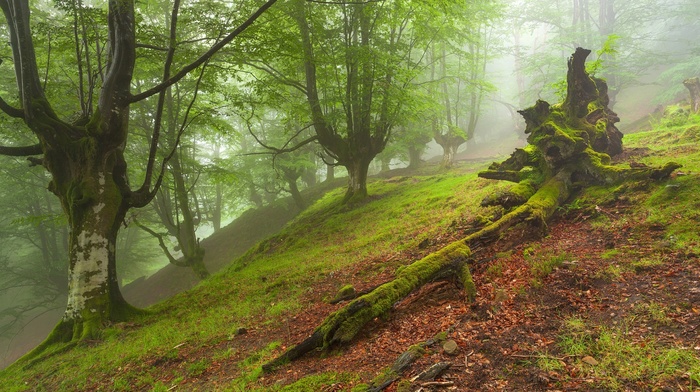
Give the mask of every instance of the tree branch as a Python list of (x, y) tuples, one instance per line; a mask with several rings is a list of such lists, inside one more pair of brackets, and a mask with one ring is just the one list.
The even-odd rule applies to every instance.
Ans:
[(177, 73), (173, 76), (160, 84), (150, 89), (136, 95), (132, 95), (129, 100), (131, 103), (140, 101), (158, 93), (162, 91), (176, 83), (185, 76), (208, 60), (221, 49), (244, 31), (259, 17), (278, 0), (269, 0), (264, 4), (245, 21), (234, 30), (197, 59), (188, 65), (184, 67)]
[(0, 146), (0, 155), (13, 156), (17, 157), (26, 156), (42, 155), (43, 153), (40, 143), (35, 145), (29, 146), (14, 147), (6, 146)]
[(171, 264), (178, 266), (187, 266), (184, 264), (180, 263), (173, 257), (163, 239), (163, 235), (158, 233), (146, 226), (141, 223), (135, 218), (132, 220), (135, 225), (141, 229), (157, 239), (159, 243), (160, 248), (161, 248)]
[(265, 72), (277, 80), (281, 83), (292, 87), (296, 89), (306, 95), (308, 91), (305, 86), (298, 82), (285, 77), (282, 73), (271, 66), (266, 64), (264, 65), (257, 65), (250, 61), (244, 61), (243, 63), (261, 71)]
[(17, 118), (24, 119), (25, 117), (24, 111), (21, 109), (16, 108), (11, 106), (5, 101), (0, 96), (0, 110), (1, 110), (8, 115), (12, 117)]

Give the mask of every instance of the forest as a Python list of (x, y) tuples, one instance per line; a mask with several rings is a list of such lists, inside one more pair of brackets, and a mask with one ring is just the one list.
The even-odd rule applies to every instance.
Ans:
[(0, 34), (6, 42), (0, 50), (0, 391), (496, 391), (693, 391), (700, 387), (700, 67), (700, 10), (692, 0), (240, 0), (1, 0)]

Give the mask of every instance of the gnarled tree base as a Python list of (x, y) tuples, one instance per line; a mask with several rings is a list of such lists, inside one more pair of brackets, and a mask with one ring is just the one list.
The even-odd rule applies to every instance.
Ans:
[[(104, 324), (116, 323), (131, 320), (136, 317), (146, 315), (150, 313), (148, 310), (137, 308), (129, 304), (122, 299), (119, 303), (112, 304), (110, 308), (110, 316), (108, 320), (102, 320), (95, 318), (88, 320), (66, 320), (62, 319), (54, 328), (49, 335), (43, 342), (19, 359), (12, 366), (17, 365), (25, 367), (30, 367), (37, 362), (45, 359), (55, 354), (66, 350), (82, 342), (86, 342), (100, 339), (102, 335), (101, 333), (104, 329)], [(48, 350), (53, 347), (57, 347), (57, 350)]]

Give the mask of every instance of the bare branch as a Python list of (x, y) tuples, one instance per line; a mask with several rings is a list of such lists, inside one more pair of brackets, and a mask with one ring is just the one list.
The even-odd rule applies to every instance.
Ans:
[[(149, 192), (159, 143), (160, 136), (160, 132), (162, 125), (162, 118), (167, 90), (163, 89), (159, 94), (154, 123), (154, 127), (153, 131), (144, 181), (139, 191), (144, 192)], [(168, 80), (170, 76), (170, 72), (175, 52), (175, 47), (174, 43), (176, 39), (177, 24), (180, 2), (180, 0), (175, 0), (173, 6), (170, 22), (170, 29), (169, 40), (170, 44), (164, 65), (163, 74), (163, 81)], [(174, 148), (178, 147), (175, 144)]]
[(136, 95), (131, 95), (130, 102), (135, 102), (140, 101), (158, 93), (171, 86), (195, 69), (202, 65), (221, 49), (244, 31), (259, 17), (278, 0), (269, 0), (264, 4), (245, 21), (220, 41), (214, 45), (206, 52), (197, 59), (188, 65), (184, 67), (176, 74), (155, 87)]
[(146, 226), (141, 223), (133, 216), (132, 222), (138, 227), (149, 234), (157, 239), (159, 243), (160, 248), (161, 248), (171, 264), (178, 266), (185, 266), (184, 264), (178, 263), (177, 259), (173, 257), (164, 241), (162, 234), (158, 233)]
[(24, 111), (21, 109), (16, 108), (11, 106), (5, 101), (0, 96), (0, 110), (1, 110), (11, 117), (23, 119), (25, 118)]
[(36, 145), (28, 146), (15, 147), (5, 146), (0, 146), (0, 155), (13, 156), (17, 157), (22, 156), (30, 156), (39, 155), (43, 154), (43, 152), (40, 144), (34, 144)]

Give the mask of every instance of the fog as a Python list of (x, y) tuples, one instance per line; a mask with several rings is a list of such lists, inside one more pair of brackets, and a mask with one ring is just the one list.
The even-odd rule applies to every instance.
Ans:
[[(394, 72), (404, 77), (391, 104), (397, 113), (386, 136), (387, 144), (369, 166), (369, 175), (421, 164), (436, 170), (472, 160), (489, 160), (509, 154), (514, 147), (525, 145), (524, 125), (516, 111), (534, 104), (537, 99), (559, 102), (568, 58), (578, 45), (591, 49), (595, 75), (609, 81), (612, 109), (618, 113), (623, 132), (634, 132), (632, 125), (648, 123), (664, 106), (687, 98), (682, 80), (700, 75), (700, 8), (692, 1), (632, 0), (513, 0), (487, 3), (453, 31), (455, 35), (427, 40), (423, 50), (417, 42), (410, 53), (413, 63)], [(275, 56), (281, 48), (268, 41), (257, 44), (252, 34), (235, 47), (247, 60), (216, 58), (205, 78), (184, 80), (168, 97), (156, 162), (167, 160), (160, 190), (148, 206), (129, 211), (122, 222), (116, 247), (118, 277), (121, 287), (144, 285), (147, 278), (168, 265), (188, 282), (171, 290), (185, 289), (218, 268), (203, 266), (200, 243), (248, 210), (278, 204), (294, 212), (309, 206), (305, 191), (326, 182), (336, 187), (346, 186), (347, 168), (333, 165), (344, 159), (334, 146), (322, 145), (305, 97), (299, 92), (302, 65), (285, 63)], [(3, 156), (0, 168), (0, 270), (0, 366), (6, 366), (45, 338), (64, 313), (68, 291), (70, 226), (59, 199), (47, 189), (51, 176), (44, 168), (23, 158)], [(53, 57), (39, 50), (41, 67), (58, 75), (46, 83), (47, 96), (59, 102), (55, 110), (67, 118), (76, 115), (68, 107), (79, 100), (75, 79), (63, 76), (76, 67), (68, 14), (55, 10), (51, 2), (40, 2), (31, 22), (39, 28), (56, 28)], [(145, 168), (156, 119), (156, 102), (146, 101), (132, 105), (129, 121), (130, 136), (125, 153), (130, 184), (139, 184), (147, 175)], [(342, 113), (344, 88), (333, 85), (333, 69), (345, 70), (346, 64), (327, 64), (331, 57), (319, 59), (319, 83), (331, 80), (319, 89), (329, 124), (338, 129), (347, 129)], [(15, 131), (24, 124), (6, 115), (0, 118), (1, 145), (23, 145), (37, 142)], [(10, 47), (2, 50), (3, 92), (17, 90)], [(132, 84), (139, 87), (161, 76), (145, 66)], [(377, 98), (368, 105), (373, 120), (382, 118)], [(160, 57), (141, 51), (139, 60), (159, 65)], [(105, 2), (95, 1), (83, 6), (92, 12), (105, 11)], [(99, 25), (92, 39), (104, 43), (106, 26)], [(208, 32), (194, 30), (188, 33), (193, 42)], [(144, 27), (138, 39), (146, 42), (151, 31)], [(336, 16), (325, 8), (328, 27)], [(160, 24), (158, 15), (143, 22)], [(41, 41), (34, 44), (41, 50), (50, 43)]]

